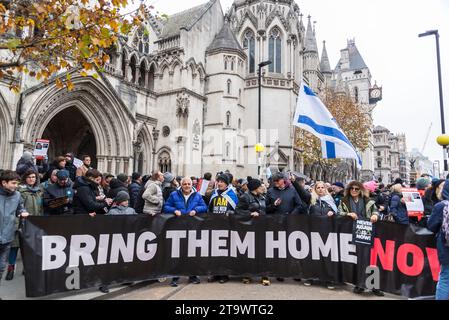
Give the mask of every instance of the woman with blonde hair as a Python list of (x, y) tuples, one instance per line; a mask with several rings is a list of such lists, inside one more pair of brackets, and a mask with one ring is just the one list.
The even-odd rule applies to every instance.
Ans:
[(408, 215), (407, 208), (405, 204), (405, 201), (402, 194), (402, 185), (400, 184), (395, 184), (390, 188), (391, 192), (390, 208), (390, 212), (393, 216), (396, 223), (403, 224), (409, 224), (409, 220)]
[(329, 193), (325, 183), (319, 180), (313, 187), (312, 191), (311, 204), (309, 210), (309, 214), (317, 216), (331, 216), (338, 213), (338, 210), (334, 200)]
[[(326, 216), (330, 217), (339, 212), (333, 198), (328, 191), (327, 185), (321, 181), (317, 181), (312, 188), (311, 197), (309, 210), (309, 214), (315, 216)], [(327, 280), (326, 287), (331, 290), (335, 289), (335, 283)], [(307, 279), (303, 282), (305, 286), (311, 286), (314, 279)]]

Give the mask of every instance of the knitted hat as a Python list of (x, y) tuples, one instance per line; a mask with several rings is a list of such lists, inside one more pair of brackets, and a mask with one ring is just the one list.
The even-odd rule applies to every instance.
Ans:
[(422, 190), (426, 189), (426, 188), (431, 182), (430, 178), (426, 177), (421, 177), (416, 180), (416, 185), (417, 189)]
[(125, 174), (121, 173), (122, 174), (118, 174), (117, 177), (118, 180), (124, 183), (127, 182), (128, 178), (129, 177)]
[(59, 181), (60, 180), (64, 180), (68, 178), (69, 178), (69, 174), (67, 170), (59, 170), (56, 175)]
[(341, 188), (344, 189), (344, 184), (341, 182), (336, 182), (331, 185), (333, 185)]
[(363, 183), (364, 188), (373, 193), (374, 193), (377, 187), (377, 182), (373, 180), (371, 181), (370, 181)]
[(251, 191), (253, 191), (260, 187), (262, 184), (260, 180), (258, 179), (251, 179), (248, 183), (248, 189)]
[(248, 184), (248, 180), (244, 179), (240, 179), (239, 178), (238, 183), (242, 186), (246, 184)]
[(175, 178), (175, 177), (172, 173), (168, 172), (166, 172), (163, 174), (164, 178), (164, 183), (171, 183)]
[(119, 204), (130, 199), (129, 194), (125, 191), (120, 191), (116, 196), (113, 201)]
[(219, 175), (216, 179), (218, 181), (222, 181), (228, 185), (229, 185), (230, 181), (229, 183), (229, 179), (228, 175), (224, 174)]

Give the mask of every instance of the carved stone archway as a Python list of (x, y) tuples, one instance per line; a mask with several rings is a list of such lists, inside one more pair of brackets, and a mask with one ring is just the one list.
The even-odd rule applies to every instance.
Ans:
[(72, 80), (75, 88), (71, 91), (64, 89), (57, 89), (54, 85), (50, 85), (33, 103), (24, 119), (23, 138), (26, 144), (30, 144), (38, 138), (42, 137), (45, 129), (53, 118), (62, 111), (68, 108), (77, 108), (92, 128), (92, 133), (96, 141), (96, 156), (98, 163), (97, 167), (101, 172), (122, 173), (130, 173), (130, 161), (133, 153), (131, 129), (135, 120), (120, 100), (101, 82), (89, 77), (74, 77)]

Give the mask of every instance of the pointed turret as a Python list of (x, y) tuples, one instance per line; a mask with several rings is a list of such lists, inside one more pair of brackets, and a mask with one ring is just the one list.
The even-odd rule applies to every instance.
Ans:
[(311, 21), (311, 17), (309, 14), (308, 19), (308, 24), (306, 32), (305, 47), (305, 51), (308, 52), (318, 52), (317, 43), (316, 41), (314, 29), (312, 28)]
[(326, 73), (330, 73), (332, 72), (327, 52), (325, 41), (323, 41), (323, 48), (322, 52), (320, 65), (320, 69), (323, 74)]

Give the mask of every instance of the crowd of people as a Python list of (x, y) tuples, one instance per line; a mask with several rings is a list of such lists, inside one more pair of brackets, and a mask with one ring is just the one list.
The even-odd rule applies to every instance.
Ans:
[[(172, 173), (155, 171), (150, 176), (135, 172), (130, 177), (125, 174), (114, 175), (101, 172), (91, 167), (91, 157), (87, 155), (82, 157), (83, 164), (77, 168), (74, 164), (74, 155), (70, 153), (56, 158), (54, 162), (37, 166), (31, 152), (25, 152), (14, 170), (1, 170), (0, 175), (0, 279), (6, 268), (6, 280), (13, 280), (19, 247), (18, 231), (21, 221), (30, 215), (45, 216), (72, 214), (85, 214), (94, 217), (99, 214), (112, 215), (127, 215), (144, 214), (153, 216), (161, 214), (185, 215), (192, 216), (206, 213), (228, 215), (233, 214), (249, 216), (255, 219), (259, 216), (267, 214), (307, 214), (317, 216), (346, 216), (352, 219), (368, 219), (373, 223), (381, 221), (404, 224), (414, 223), (427, 228), (437, 234), (437, 245), (441, 268), (440, 278), (437, 287), (436, 299), (449, 299), (449, 232), (448, 219), (449, 182), (424, 176), (417, 179), (416, 186), (422, 197), (425, 209), (423, 216), (409, 217), (402, 191), (406, 184), (399, 178), (388, 186), (373, 180), (366, 182), (352, 181), (345, 185), (341, 182), (332, 183), (308, 180), (303, 176), (290, 172), (276, 172), (266, 181), (250, 177), (237, 179), (228, 171), (218, 173), (213, 177), (211, 173), (205, 173), (202, 178), (176, 176)], [(207, 280), (225, 283), (230, 279), (227, 275), (214, 275)], [(294, 279), (308, 286), (314, 283), (320, 283), (319, 279)], [(267, 287), (271, 283), (269, 277), (262, 277), (261, 283)], [(200, 283), (200, 278), (193, 275), (188, 280), (196, 284)], [(179, 278), (174, 277), (169, 285), (177, 287)], [(325, 286), (331, 290), (335, 288), (336, 283), (326, 282)], [(373, 295), (384, 296), (383, 291), (372, 289)], [(358, 294), (364, 292), (364, 288), (355, 287), (353, 291)], [(242, 283), (250, 283), (252, 279), (244, 276)], [(108, 286), (101, 286), (100, 291), (108, 292)]]

